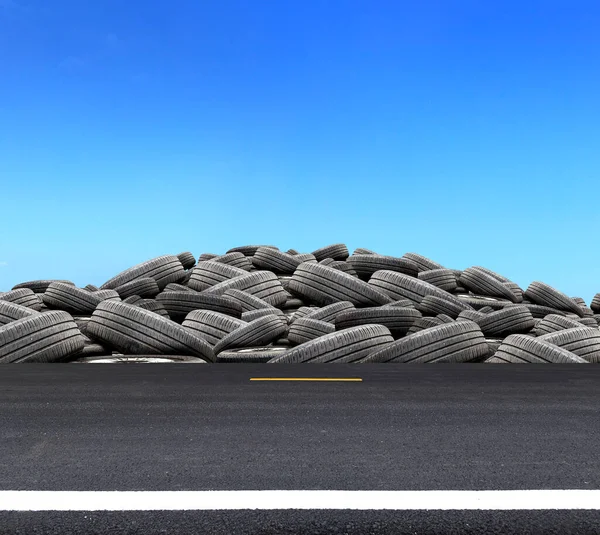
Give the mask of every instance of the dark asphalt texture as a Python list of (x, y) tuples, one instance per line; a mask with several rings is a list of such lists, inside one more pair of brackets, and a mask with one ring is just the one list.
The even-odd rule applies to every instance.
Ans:
[[(6, 365), (0, 375), (0, 490), (158, 490), (317, 489), (360, 490), (600, 489), (600, 467), (597, 444), (600, 438), (600, 366), (473, 365), (405, 366), (383, 365), (177, 365), (171, 364), (59, 365)], [(234, 512), (38, 513), (0, 513), (0, 533), (327, 533), (478, 533), (477, 524), (491, 533), (510, 533), (515, 522), (515, 532), (592, 533), (600, 532), (598, 512), (493, 512), (238, 511)], [(363, 383), (294, 383), (250, 382), (249, 377), (362, 377)]]

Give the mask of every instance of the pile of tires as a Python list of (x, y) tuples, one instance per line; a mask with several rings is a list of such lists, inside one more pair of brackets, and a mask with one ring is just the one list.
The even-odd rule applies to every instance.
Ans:
[(0, 363), (25, 362), (64, 362), (288, 363), (600, 363), (600, 293), (588, 305), (580, 297), (571, 297), (540, 281), (532, 282), (526, 289), (492, 270), (476, 265), (463, 270), (451, 269), (416, 253), (407, 253), (399, 257), (381, 255), (362, 247), (350, 254), (345, 244), (334, 244), (311, 252), (283, 251), (271, 245), (250, 245), (232, 248), (224, 254), (203, 253), (196, 258), (191, 252), (161, 256), (126, 269), (99, 286), (91, 284), (81, 288), (66, 280), (41, 280), (25, 282), (0, 295)]

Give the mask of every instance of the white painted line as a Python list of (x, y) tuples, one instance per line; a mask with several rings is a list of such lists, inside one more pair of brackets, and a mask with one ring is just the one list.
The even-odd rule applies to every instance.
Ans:
[(341, 510), (568, 510), (577, 509), (600, 510), (600, 490), (546, 490), (422, 491), (349, 491), (269, 490), (262, 491), (0, 491), (0, 511), (102, 511), (200, 510), (287, 509)]

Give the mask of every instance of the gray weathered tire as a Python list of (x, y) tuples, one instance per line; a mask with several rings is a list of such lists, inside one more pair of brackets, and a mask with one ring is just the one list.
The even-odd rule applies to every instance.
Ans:
[(273, 307), (269, 307), (267, 308), (255, 309), (246, 311), (241, 313), (241, 319), (246, 322), (250, 322), (262, 317), (269, 315), (274, 315), (278, 317), (282, 323), (287, 330), (288, 325), (288, 321), (286, 316), (280, 309)]
[(218, 257), (219, 257), (219, 255), (211, 253), (203, 253), (199, 256), (198, 261), (198, 262), (202, 262), (208, 260), (213, 260)]
[(400, 339), (381, 350), (373, 353), (362, 359), (360, 363), (379, 362), (412, 363), (471, 362), (482, 360), (488, 356), (488, 347), (485, 339), (478, 325), (473, 322), (461, 321), (441, 325), (424, 330)]
[(485, 335), (491, 337), (529, 332), (535, 325), (535, 321), (531, 313), (527, 307), (521, 306), (511, 306), (499, 311), (486, 314), (481, 318), (476, 321)]
[(341, 313), (335, 318), (335, 326), (337, 330), (363, 325), (371, 324), (382, 325), (388, 328), (394, 338), (398, 338), (404, 336), (416, 320), (421, 317), (421, 313), (414, 308), (390, 307), (379, 307), (377, 308), (370, 308), (349, 310)]
[(252, 256), (255, 254), (256, 250), (262, 247), (266, 247), (274, 249), (278, 249), (279, 248), (271, 245), (245, 245), (243, 246), (235, 247), (228, 250), (227, 254), (235, 252), (239, 252), (247, 256)]
[(542, 282), (534, 281), (529, 286), (525, 292), (525, 297), (534, 303), (539, 305), (557, 308), (557, 309), (574, 313), (583, 318), (584, 313), (578, 304), (565, 294)]
[(424, 297), (428, 295), (434, 295), (463, 306), (465, 302), (460, 300), (451, 294), (433, 285), (414, 277), (409, 276), (401, 273), (385, 270), (374, 273), (367, 284), (386, 294), (394, 300), (398, 300), (404, 298), (408, 299), (416, 305), (420, 304)]
[(416, 277), (418, 272), (417, 264), (409, 259), (375, 254), (357, 254), (355, 253), (347, 259), (347, 263), (352, 266), (360, 279), (368, 281), (375, 272), (383, 270), (393, 271)]
[(56, 282), (49, 285), (42, 297), (43, 302), (47, 307), (55, 309), (64, 310), (76, 314), (91, 314), (102, 301), (102, 293), (99, 297), (98, 292), (90, 292), (64, 283)]
[(271, 306), (278, 307), (287, 301), (288, 294), (284, 289), (276, 275), (268, 271), (255, 271), (224, 281), (209, 288), (202, 292), (208, 294), (222, 295), (229, 290), (234, 289), (240, 290), (255, 296), (269, 303)]
[(445, 269), (444, 266), (424, 256), (414, 253), (409, 252), (404, 254), (402, 258), (407, 259), (413, 262), (417, 267), (418, 272), (437, 269)]
[(85, 344), (84, 339), (71, 315), (63, 311), (52, 311), (41, 313), (37, 313), (17, 320), (0, 327), (0, 363), (23, 362), (60, 362), (81, 351)]
[(164, 292), (169, 291), (181, 291), (194, 292), (196, 291), (192, 289), (185, 285), (176, 283), (168, 283), (163, 290)]
[(189, 313), (182, 324), (182, 326), (201, 338), (205, 339), (212, 347), (226, 335), (239, 328), (247, 324), (245, 321), (213, 311), (201, 310), (196, 310)]
[(515, 334), (506, 337), (494, 356), (512, 363), (538, 363), (542, 364), (547, 363), (587, 363), (586, 360), (572, 353), (549, 342), (523, 334)]
[(179, 282), (184, 277), (186, 273), (179, 259), (174, 255), (165, 255), (147, 261), (127, 269), (106, 282), (99, 288), (104, 289), (112, 289), (137, 279), (150, 277), (155, 280), (160, 289), (164, 288), (169, 282)]
[(209, 361), (215, 360), (211, 346), (203, 339), (195, 335), (189, 330), (180, 325), (153, 312), (134, 306), (114, 301), (104, 301), (96, 308), (87, 326), (87, 333), (89, 337), (116, 348), (125, 354), (191, 354)]
[[(154, 298), (160, 291), (160, 290), (156, 282), (153, 278), (148, 277), (137, 279), (119, 286), (114, 289), (122, 300), (133, 295), (138, 295), (143, 298)], [(171, 285), (176, 283), (170, 283)]]
[(226, 264), (231, 266), (236, 267), (245, 271), (250, 271), (253, 267), (253, 265), (250, 257), (245, 256), (242, 252), (232, 252), (224, 255), (220, 255), (213, 258), (212, 260), (216, 262)]
[(439, 318), (435, 317), (422, 317), (416, 319), (407, 332), (407, 335), (411, 335), (424, 330), (441, 325), (442, 325), (446, 322)]
[(213, 260), (208, 260), (199, 263), (192, 271), (188, 285), (189, 288), (198, 292), (201, 292), (224, 281), (248, 274), (245, 270), (226, 263), (217, 262)]
[(590, 307), (595, 314), (600, 313), (600, 293), (597, 293), (593, 298)]
[(30, 308), (8, 301), (4, 301), (0, 300), (0, 325), (4, 325), (20, 319), (40, 313)]
[(454, 292), (457, 287), (457, 277), (453, 269), (436, 269), (432, 270), (422, 271), (418, 273), (418, 278), (443, 290), (449, 292)]
[(416, 305), (416, 309), (426, 316), (436, 316), (440, 314), (445, 314), (454, 319), (456, 319), (460, 313), (466, 310), (471, 310), (471, 307), (467, 304), (462, 302), (458, 299), (454, 298), (450, 299), (436, 295), (429, 294), (424, 297), (418, 305)]
[(354, 277), (358, 277), (358, 276), (352, 265), (344, 261), (335, 260), (328, 258), (325, 259), (318, 263), (324, 265), (343, 272), (350, 275)]
[(268, 302), (245, 291), (235, 289), (231, 289), (224, 292), (222, 295), (236, 302), (240, 305), (242, 312), (261, 309), (273, 308), (273, 306)]
[(187, 270), (193, 267), (196, 263), (196, 261), (194, 255), (190, 252), (183, 252), (179, 254), (178, 253), (177, 257), (183, 266), (185, 270)]
[[(311, 259), (304, 260), (305, 255), (292, 255), (273, 249), (262, 247), (257, 250), (252, 258), (252, 262), (254, 266), (260, 269), (266, 269), (278, 274), (292, 274), (303, 261), (310, 261)], [(311, 254), (312, 260), (316, 262), (316, 259)]]
[(543, 335), (562, 330), (581, 327), (581, 323), (579, 321), (556, 314), (548, 314), (535, 326), (535, 334), (539, 337)]
[(24, 288), (32, 290), (35, 293), (44, 293), (49, 285), (54, 282), (59, 282), (75, 286), (73, 282), (66, 280), (34, 280), (20, 283), (14, 286), (13, 286), (12, 290), (22, 289)]
[(135, 303), (135, 306), (155, 313), (167, 319), (170, 319), (170, 315), (163, 305), (155, 300), (151, 299), (141, 299), (139, 302)]
[(293, 345), (298, 345), (331, 333), (336, 332), (336, 327), (331, 323), (319, 320), (312, 319), (308, 317), (304, 317), (299, 319), (293, 323), (289, 330), (287, 338)]
[(39, 312), (42, 308), (42, 300), (39, 295), (35, 293), (30, 288), (21, 288), (4, 293), (0, 293), (0, 301), (6, 301), (18, 304)]
[(265, 363), (277, 356), (279, 356), (287, 351), (287, 348), (279, 347), (267, 346), (269, 347), (260, 347), (240, 349), (233, 349), (223, 351), (217, 355), (217, 363)]
[(349, 254), (348, 250), (345, 244), (334, 244), (323, 247), (316, 250), (311, 253), (319, 261), (323, 260), (326, 258), (331, 258), (335, 260), (345, 260), (348, 258)]
[(522, 302), (522, 297), (513, 292), (507, 285), (485, 271), (477, 267), (471, 267), (464, 270), (461, 274), (459, 280), (463, 286), (472, 292), (479, 295), (506, 299), (514, 303)]
[(464, 310), (457, 316), (456, 320), (465, 320), (474, 321), (476, 324), (481, 319), (487, 315), (480, 311), (468, 309), (469, 310)]
[(240, 319), (242, 313), (242, 309), (239, 303), (231, 299), (224, 296), (211, 295), (195, 292), (162, 292), (156, 297), (156, 301), (162, 305), (174, 321), (183, 321), (188, 314), (194, 310), (211, 310), (235, 317)]
[(369, 284), (343, 272), (326, 266), (309, 262), (305, 262), (298, 267), (289, 283), (289, 291), (299, 296), (306, 301), (326, 305), (341, 301), (348, 301), (357, 306), (374, 306), (386, 304), (392, 301), (389, 297)]
[(267, 315), (250, 322), (236, 329), (225, 336), (215, 344), (214, 351), (216, 355), (225, 350), (235, 348), (247, 348), (267, 345), (281, 336), (287, 329), (282, 323), (280, 318), (275, 315)]
[(331, 333), (302, 344), (269, 361), (268, 363), (320, 363), (331, 362), (342, 363), (358, 361), (373, 351), (377, 351), (393, 342), (391, 334), (387, 328), (380, 325), (365, 325)]
[(536, 339), (551, 343), (579, 356), (592, 363), (600, 363), (600, 330), (582, 326), (579, 327), (562, 330), (542, 335)]

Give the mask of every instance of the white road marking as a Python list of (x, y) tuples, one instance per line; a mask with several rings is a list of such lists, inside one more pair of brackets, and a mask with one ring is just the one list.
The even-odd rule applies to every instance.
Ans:
[(165, 510), (234, 510), (253, 509), (262, 510), (285, 509), (347, 510), (568, 510), (577, 509), (600, 510), (600, 490), (500, 490), (466, 491), (447, 490), (435, 491), (374, 491), (256, 490), (252, 491), (0, 491), (0, 511), (142, 511)]

